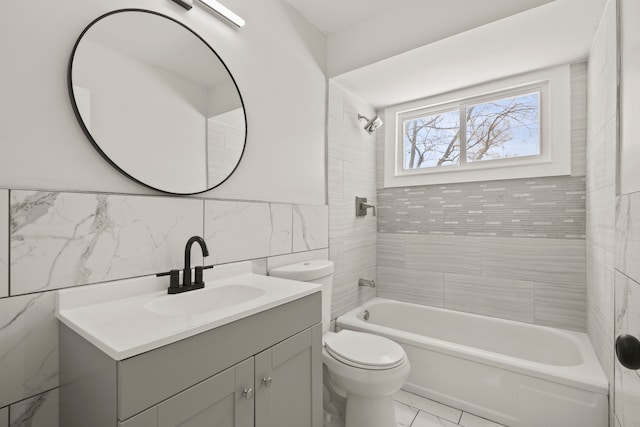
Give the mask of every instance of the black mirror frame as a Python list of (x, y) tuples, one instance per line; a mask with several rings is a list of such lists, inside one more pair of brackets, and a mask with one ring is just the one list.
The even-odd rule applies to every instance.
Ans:
[[(177, 20), (161, 13), (149, 10), (137, 8), (126, 8), (111, 11), (104, 14), (95, 19), (82, 31), (73, 47), (68, 64), (67, 75), (67, 86), (72, 107), (75, 115), (82, 130), (93, 146), (108, 163), (123, 175), (136, 182), (148, 188), (167, 194), (178, 196), (185, 196), (199, 194), (209, 191), (221, 185), (231, 177), (238, 167), (244, 155), (248, 138), (248, 125), (247, 114), (243, 98), (236, 81), (226, 64), (213, 48), (198, 34), (193, 30), (184, 24)], [(239, 96), (245, 120), (245, 132), (243, 148), (235, 166), (224, 179), (214, 186), (200, 191), (189, 193), (177, 193), (164, 190), (143, 182), (132, 176), (121, 168), (102, 150), (85, 125), (77, 105), (73, 88), (72, 74), (73, 62), (78, 46), (86, 32), (98, 22), (103, 19), (111, 15), (124, 12), (139, 12), (152, 14), (169, 20), (179, 25), (189, 31), (210, 49), (224, 67), (232, 81)]]

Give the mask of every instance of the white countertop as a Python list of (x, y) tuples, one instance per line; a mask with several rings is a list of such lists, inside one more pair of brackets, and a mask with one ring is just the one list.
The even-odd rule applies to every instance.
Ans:
[[(205, 288), (174, 295), (167, 295), (168, 278), (151, 276), (67, 289), (58, 291), (58, 302), (55, 317), (115, 360), (122, 360), (195, 335), (320, 291), (320, 285), (277, 278), (235, 270), (235, 275), (224, 277), (217, 268), (205, 271)], [(189, 295), (206, 296), (207, 290), (228, 285), (240, 285), (249, 286), (265, 291), (251, 300), (197, 314), (185, 315), (158, 314), (144, 307), (173, 298), (183, 298)]]

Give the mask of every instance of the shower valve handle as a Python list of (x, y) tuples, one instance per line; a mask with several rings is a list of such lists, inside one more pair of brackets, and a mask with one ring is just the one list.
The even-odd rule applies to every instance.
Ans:
[(356, 216), (366, 216), (367, 214), (367, 210), (370, 208), (374, 209), (373, 210), (373, 216), (376, 216), (376, 208), (374, 205), (370, 204), (367, 203), (367, 198), (361, 197), (356, 197)]
[(362, 209), (366, 210), (365, 211), (370, 208), (374, 209), (372, 213), (375, 218), (376, 214), (376, 207), (373, 205), (365, 203), (362, 203)]

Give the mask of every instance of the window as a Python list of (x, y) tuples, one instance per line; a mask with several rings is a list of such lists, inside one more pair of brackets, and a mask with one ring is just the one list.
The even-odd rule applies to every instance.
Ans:
[(453, 110), (403, 119), (404, 139), (404, 156), (405, 170), (437, 167), (460, 163), (460, 114), (458, 110)]
[(508, 158), (533, 156), (541, 154), (539, 121), (539, 104), (540, 92), (536, 92), (467, 106), (463, 109), (466, 119), (466, 161), (469, 162)]
[(459, 91), (385, 109), (386, 123), (392, 123), (385, 132), (385, 187), (438, 184), (444, 183), (561, 175), (570, 174), (570, 117), (569, 66), (563, 66), (498, 81)]
[(426, 112), (417, 115), (413, 114), (402, 118), (404, 153), (404, 169), (408, 170), (456, 165), (462, 166), (468, 163), (509, 158), (536, 156), (541, 154), (539, 107), (540, 90), (525, 91), (521, 94), (507, 97), (493, 96), (491, 100), (464, 103), (452, 110), (436, 112)]

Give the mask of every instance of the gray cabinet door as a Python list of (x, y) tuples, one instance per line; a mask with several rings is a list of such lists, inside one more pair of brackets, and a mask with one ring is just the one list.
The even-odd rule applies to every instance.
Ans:
[[(250, 358), (200, 383), (157, 405), (158, 427), (253, 427), (254, 411), (253, 389), (254, 385), (254, 359)], [(248, 394), (243, 391), (251, 389)]]
[(255, 356), (255, 373), (256, 397), (255, 408), (256, 414), (255, 427), (322, 427), (322, 363), (321, 340), (322, 332), (321, 325), (319, 324), (294, 336)]

